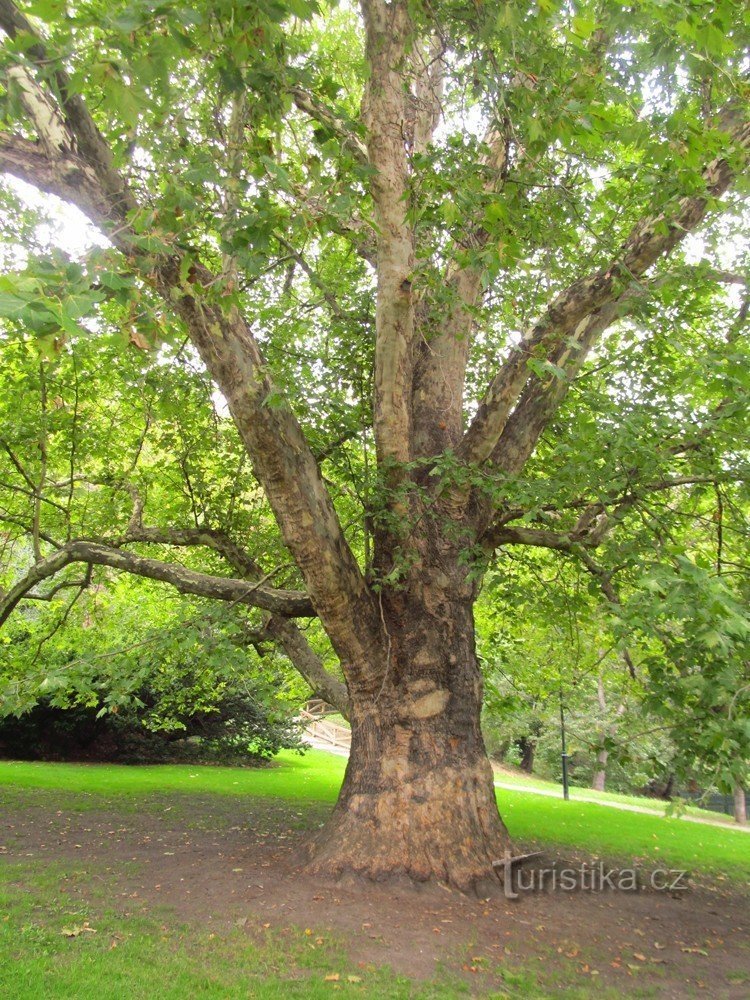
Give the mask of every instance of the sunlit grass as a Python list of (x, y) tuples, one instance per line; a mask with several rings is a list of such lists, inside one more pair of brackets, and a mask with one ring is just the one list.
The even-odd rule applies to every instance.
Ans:
[[(645, 796), (631, 795), (615, 792), (599, 791), (583, 786), (570, 785), (570, 797), (575, 800), (590, 800), (635, 806), (666, 814), (668, 804), (661, 800)], [(561, 783), (541, 778), (537, 776), (496, 766), (495, 773), (496, 782), (506, 785), (523, 786), (549, 792), (554, 792), (562, 796), (563, 790)], [(691, 805), (683, 805), (680, 810), (686, 815), (726, 823), (731, 826), (734, 821), (729, 815)]]
[[(520, 791), (496, 789), (500, 811), (514, 840), (550, 850), (568, 848), (593, 856), (627, 860), (638, 859), (643, 865), (662, 865), (745, 879), (750, 878), (750, 836), (740, 830), (689, 823), (681, 819), (639, 814), (597, 804), (557, 799)], [(209, 766), (171, 765), (143, 766), (0, 762), (0, 797), (3, 787), (54, 790), (58, 792), (81, 793), (93, 808), (99, 797), (137, 797), (152, 794), (211, 794), (264, 797), (305, 802), (334, 802), (347, 764), (343, 758), (312, 749), (302, 756), (286, 750), (271, 766), (256, 769)]]

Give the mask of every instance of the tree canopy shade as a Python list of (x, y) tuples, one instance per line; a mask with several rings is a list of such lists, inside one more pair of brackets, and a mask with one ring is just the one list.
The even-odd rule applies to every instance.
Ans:
[[(107, 242), (76, 257), (32, 252), (0, 284), (6, 339), (38, 337), (40, 418), (3, 447), (25, 509), (12, 514), (34, 555), (3, 601), (3, 617), (38, 588), (90, 580), (66, 575), (66, 567), (103, 565), (161, 580), (192, 594), (265, 609), (268, 627), (316, 690), (348, 711), (352, 724), (352, 753), (339, 803), (310, 853), (316, 870), (440, 879), (464, 888), (493, 875), (492, 863), (507, 849), (479, 724), (483, 689), (474, 644), (473, 603), (496, 550), (519, 546), (550, 549), (581, 563), (611, 608), (619, 607), (617, 554), (633, 567), (652, 502), (693, 503), (696, 489), (741, 490), (748, 395), (743, 208), (748, 158), (748, 14), (745, 3), (607, 2), (476, 3), (363, 0), (361, 8), (303, 0), (81, 4), (0, 1), (3, 85), (0, 169), (80, 209)], [(300, 576), (279, 589), (263, 565), (263, 544), (272, 535), (261, 505), (254, 523), (236, 511), (256, 490), (244, 466), (233, 476), (222, 456), (202, 470), (217, 479), (210, 504), (189, 504), (187, 522), (166, 523), (170, 511), (138, 490), (139, 469), (153, 457), (150, 417), (135, 446), (131, 427), (117, 429), (129, 442), (98, 485), (80, 449), (57, 479), (50, 372), (82, 352), (113, 351), (125, 358), (148, 351), (153, 371), (168, 380), (198, 357), (222, 399), (204, 393), (205, 430), (225, 405), (281, 536), (268, 543)], [(315, 614), (329, 638), (346, 685), (330, 674), (291, 618)], [(184, 567), (169, 553), (187, 546), (210, 549), (232, 573)], [(6, 227), (18, 237), (33, 228), (10, 186)], [(95, 503), (112, 505), (94, 538), (86, 524)], [(736, 626), (731, 652), (742, 659), (742, 615), (727, 613)], [(158, 450), (175, 454), (181, 445), (164, 434)]]

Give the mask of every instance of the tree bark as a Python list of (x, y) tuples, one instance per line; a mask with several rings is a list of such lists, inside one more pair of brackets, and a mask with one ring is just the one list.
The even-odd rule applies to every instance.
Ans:
[[(613, 738), (616, 734), (618, 725), (614, 722), (600, 732), (599, 737), (602, 743), (597, 756), (597, 767), (592, 778), (592, 789), (598, 791), (605, 791), (606, 774), (609, 752), (604, 745), (606, 737)], [(607, 706), (603, 679), (600, 673), (598, 680), (598, 685), (597, 689), (599, 706), (602, 714), (606, 713)], [(625, 704), (621, 703), (617, 709), (616, 719), (625, 712)]]
[[(400, 626), (393, 625), (398, 609), (383, 607), (390, 634), (390, 657), (386, 648), (382, 688), (371, 698), (351, 698), (352, 747), (343, 787), (332, 816), (311, 847), (310, 870), (336, 876), (349, 872), (379, 880), (399, 874), (415, 881), (436, 880), (465, 890), (496, 878), (492, 863), (502, 857), (510, 842), (498, 812), (491, 769), (480, 730), (482, 683), (474, 646), (474, 633), (470, 599), (450, 601), (433, 586), (423, 592), (422, 612), (407, 611)], [(435, 628), (424, 604), (432, 601), (442, 617), (442, 629)]]
[(536, 747), (536, 740), (532, 737), (526, 736), (518, 740), (518, 747), (521, 753), (520, 768), (527, 773), (532, 774), (534, 763)]
[(734, 816), (735, 822), (741, 825), (747, 825), (747, 819), (746, 794), (743, 785), (735, 784), (733, 797), (734, 801)]
[(597, 767), (594, 773), (592, 781), (592, 789), (603, 792), (605, 790), (606, 776), (606, 768), (609, 754), (607, 750), (602, 747), (597, 756)]

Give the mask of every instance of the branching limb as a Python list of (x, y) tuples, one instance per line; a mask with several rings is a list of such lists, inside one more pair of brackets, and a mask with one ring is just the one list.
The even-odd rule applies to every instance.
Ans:
[[(443, 316), (432, 317), (425, 326), (426, 334), (419, 346), (415, 365), (414, 416), (415, 455), (430, 456), (459, 447), (464, 431), (464, 414), (463, 403), (466, 367), (472, 340), (476, 311), (481, 304), (485, 290), (486, 268), (480, 253), (494, 238), (482, 223), (483, 206), (481, 202), (478, 216), (468, 219), (455, 244), (461, 248), (472, 247), (474, 259), (458, 264), (455, 259), (449, 261), (443, 280), (449, 293)], [(513, 120), (514, 92), (536, 89), (537, 81), (532, 75), (520, 71), (513, 75), (502, 103), (484, 135), (482, 156), (477, 166), (483, 177), (483, 188), (487, 197), (504, 195), (511, 170), (520, 175), (525, 168), (526, 152)], [(599, 28), (589, 41), (584, 71), (588, 75), (601, 66), (608, 43), (607, 33)]]
[[(327, 671), (322, 661), (312, 648), (301, 629), (293, 622), (279, 613), (270, 613), (264, 632), (279, 644), (296, 669), (310, 685), (315, 693), (337, 707), (344, 716), (348, 718), (349, 702), (346, 686)], [(261, 575), (261, 569), (251, 555), (223, 532), (207, 528), (173, 529), (146, 528), (142, 527), (129, 531), (122, 542), (141, 542), (182, 547), (200, 545), (211, 549), (223, 557), (236, 572), (251, 579), (258, 579)]]
[[(493, 379), (459, 448), (459, 456), (469, 462), (482, 463), (494, 454), (513, 408), (530, 379), (529, 360), (550, 360), (570, 342), (578, 366), (603, 331), (618, 315), (613, 307), (622, 294), (623, 283), (638, 281), (655, 262), (669, 254), (706, 216), (711, 199), (723, 194), (734, 180), (736, 168), (723, 156), (711, 162), (704, 171), (705, 193), (681, 198), (658, 215), (645, 217), (634, 227), (617, 256), (605, 267), (575, 282), (557, 296), (537, 323), (529, 330), (520, 346), (514, 348)], [(729, 134), (734, 152), (741, 152), (744, 167), (750, 145), (750, 123), (733, 107), (727, 107), (719, 123)], [(538, 400), (526, 405), (524, 417), (538, 423), (549, 420), (550, 403), (545, 393), (537, 393)], [(552, 396), (558, 394), (559, 389), (551, 389)]]
[(412, 31), (405, 0), (388, 3), (383, 0), (362, 0), (366, 34), (366, 53), (370, 71), (365, 100), (369, 160), (373, 170), (371, 186), (378, 232), (374, 426), (377, 453), (381, 463), (404, 463), (410, 460), (411, 426), (411, 392), (414, 338), (414, 308), (412, 282), (414, 263), (414, 232), (408, 218), (409, 196), (408, 159), (406, 150), (408, 93), (405, 86), (406, 46)]
[(25, 594), (24, 600), (31, 600), (43, 602), (50, 602), (56, 594), (65, 589), (77, 588), (81, 589), (87, 587), (89, 581), (84, 577), (83, 579), (74, 581), (64, 581), (57, 584), (44, 593), (37, 593), (29, 592)]
[(327, 130), (342, 140), (342, 145), (345, 150), (353, 155), (356, 161), (364, 165), (368, 163), (368, 154), (367, 147), (351, 129), (344, 120), (317, 98), (300, 87), (293, 87), (290, 92), (293, 100), (298, 109), (323, 126)]
[[(40, 143), (44, 149), (63, 152), (66, 147), (81, 161), (86, 172), (94, 176), (103, 193), (102, 203), (108, 206), (108, 215), (114, 218), (123, 218), (126, 213), (136, 207), (136, 203), (125, 182), (115, 167), (111, 149), (99, 130), (81, 97), (72, 90), (61, 60), (48, 51), (40, 34), (11, 0), (0, 0), (0, 28), (14, 40), (20, 33), (34, 42), (25, 48), (24, 54), (38, 70), (41, 78), (50, 80), (60, 98), (59, 109), (68, 133), (68, 141), (60, 145), (61, 135), (52, 135), (42, 122), (36, 121)], [(52, 115), (49, 127), (59, 132), (58, 115)], [(50, 105), (50, 95), (43, 95), (46, 104)]]
[(100, 188), (96, 178), (84, 160), (77, 153), (61, 150), (52, 161), (46, 154), (42, 145), (17, 134), (0, 133), (0, 171), (15, 176), (44, 193), (53, 195), (76, 206), (97, 225), (106, 230), (111, 221), (109, 205)]
[(278, 615), (272, 615), (266, 627), (266, 631), (280, 646), (298, 671), (311, 687), (314, 693), (327, 702), (335, 706), (344, 717), (349, 718), (349, 698), (346, 685), (329, 673), (322, 661), (312, 648), (301, 629), (292, 622)]
[(34, 565), (23, 578), (9, 592), (0, 603), (0, 626), (4, 623), (21, 600), (41, 582), (54, 576), (69, 565), (79, 562), (91, 565), (101, 565), (170, 584), (183, 593), (261, 608), (285, 616), (312, 617), (315, 613), (307, 595), (298, 591), (279, 590), (243, 580), (215, 576), (197, 572), (180, 565), (142, 557), (121, 549), (93, 542), (79, 540), (67, 544), (51, 556)]
[[(279, 524), (284, 540), (301, 569), (317, 612), (337, 641), (337, 652), (346, 668), (356, 673), (364, 684), (377, 684), (377, 678), (368, 677), (380, 639), (380, 627), (375, 607), (355, 558), (347, 542), (317, 464), (292, 409), (287, 404), (267, 406), (267, 399), (279, 397), (250, 325), (236, 308), (223, 306), (216, 288), (218, 278), (183, 249), (175, 248), (174, 255), (148, 256), (133, 236), (127, 214), (133, 202), (123, 196), (124, 182), (111, 165), (113, 159), (98, 155), (101, 136), (91, 128), (92, 120), (79, 98), (68, 100), (63, 92), (63, 110), (72, 151), (47, 156), (37, 144), (15, 138), (0, 140), (0, 167), (77, 205), (105, 230), (114, 243), (127, 254), (132, 265), (155, 286), (170, 310), (174, 310), (186, 326), (193, 344), (227, 400), (232, 416)], [(10, 24), (8, 11), (16, 10), (8, 0), (0, 0), (6, 18), (0, 25)], [(23, 30), (34, 35), (32, 25), (25, 24)], [(40, 53), (44, 50), (43, 41), (36, 35)]]

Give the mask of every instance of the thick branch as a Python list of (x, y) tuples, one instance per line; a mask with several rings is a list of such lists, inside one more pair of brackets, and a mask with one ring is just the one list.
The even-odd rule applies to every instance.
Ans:
[(368, 164), (368, 158), (367, 147), (340, 117), (313, 95), (299, 87), (293, 87), (290, 92), (297, 108), (322, 125), (327, 130), (342, 140), (343, 148), (354, 156), (355, 160), (361, 164)]
[(557, 532), (529, 527), (508, 525), (497, 525), (484, 534), (482, 541), (484, 546), (489, 549), (493, 549), (507, 545), (519, 545), (571, 552), (576, 544), (585, 547), (596, 543), (592, 543), (585, 533), (567, 532)]
[(380, 634), (376, 613), (359, 567), (345, 539), (328, 491), (300, 426), (288, 404), (267, 401), (278, 395), (268, 374), (265, 362), (246, 320), (233, 308), (226, 312), (192, 289), (210, 286), (213, 276), (199, 264), (192, 265), (187, 285), (180, 279), (180, 261), (177, 257), (159, 269), (156, 282), (165, 299), (173, 302), (204, 362), (224, 394), (235, 423), (251, 457), (257, 475), (264, 488), (284, 538), (303, 575), (315, 607), (330, 635), (344, 666), (363, 679), (368, 674), (373, 660), (373, 646)]
[[(277, 613), (271, 613), (264, 632), (280, 645), (295, 668), (308, 683), (316, 694), (336, 707), (344, 716), (348, 718), (349, 702), (346, 685), (329, 673), (320, 658), (311, 647), (304, 634), (294, 622)], [(260, 568), (251, 555), (221, 531), (206, 528), (180, 529), (141, 528), (135, 531), (129, 531), (125, 540), (179, 546), (203, 545), (217, 552), (240, 574), (256, 579), (261, 576)]]
[(408, 219), (409, 193), (406, 143), (407, 133), (406, 47), (412, 27), (404, 0), (388, 4), (383, 0), (362, 0), (366, 32), (366, 52), (370, 70), (365, 101), (369, 161), (373, 169), (371, 185), (378, 233), (374, 428), (377, 452), (380, 462), (407, 462), (410, 457), (411, 421), (411, 391), (414, 331), (412, 276), (414, 265), (414, 234)]
[(346, 685), (329, 673), (306, 639), (302, 631), (292, 622), (277, 615), (270, 618), (265, 630), (282, 648), (295, 667), (317, 695), (327, 702), (333, 705), (348, 719), (349, 713), (349, 699)]
[[(606, 326), (601, 324), (601, 316), (621, 294), (623, 281), (630, 282), (641, 277), (656, 261), (671, 252), (705, 217), (711, 199), (725, 193), (734, 178), (734, 168), (726, 158), (717, 158), (704, 170), (705, 194), (680, 199), (664, 212), (645, 218), (635, 226), (616, 258), (605, 267), (575, 282), (557, 296), (540, 319), (528, 332), (521, 345), (513, 350), (492, 381), (459, 448), (460, 457), (471, 462), (483, 462), (493, 454), (514, 405), (531, 375), (528, 365), (530, 358), (547, 359), (567, 341), (587, 342), (587, 351)], [(720, 124), (729, 131), (732, 147), (744, 152), (743, 167), (750, 147), (750, 124), (733, 109), (726, 109)], [(597, 328), (596, 336), (591, 336), (593, 326)]]
[[(670, 277), (666, 273), (646, 283), (633, 286), (611, 303), (589, 316), (577, 339), (568, 338), (566, 342), (557, 345), (550, 359), (564, 375), (550, 375), (544, 379), (535, 374), (531, 376), (492, 454), (492, 461), (497, 467), (510, 474), (520, 471), (532, 453), (540, 436), (565, 397), (575, 376), (580, 370), (593, 344), (597, 342), (604, 330), (633, 310), (641, 300), (663, 284)], [(681, 454), (700, 445), (712, 428), (710, 423), (679, 444), (670, 446), (668, 452), (673, 455)], [(744, 320), (742, 308), (738, 320), (733, 326), (727, 339), (728, 344), (736, 337)], [(716, 408), (713, 415), (714, 420), (727, 405), (730, 400), (723, 400)], [(713, 280), (720, 282), (725, 280), (724, 272), (715, 272), (708, 275)]]
[[(480, 538), (481, 545), (489, 551), (508, 544), (526, 545), (561, 551), (572, 551), (576, 548), (594, 549), (600, 546), (616, 527), (620, 525), (628, 511), (646, 498), (650, 494), (664, 492), (684, 486), (717, 482), (716, 476), (685, 475), (668, 477), (663, 480), (640, 484), (630, 482), (624, 491), (618, 490), (595, 502), (580, 500), (568, 502), (567, 511), (583, 510), (570, 530), (558, 531), (511, 523), (517, 518), (524, 517), (524, 509), (506, 510), (500, 514)], [(544, 509), (547, 515), (561, 516), (561, 512), (548, 507)], [(610, 513), (608, 506), (613, 508)]]
[[(328, 672), (320, 658), (311, 647), (304, 634), (294, 622), (277, 613), (270, 613), (264, 632), (280, 645), (295, 668), (308, 683), (316, 694), (336, 707), (344, 716), (348, 718), (349, 702), (346, 685)], [(142, 542), (178, 546), (206, 546), (219, 554), (240, 574), (256, 578), (261, 576), (260, 568), (251, 555), (223, 532), (209, 528), (181, 529), (141, 528), (128, 532), (124, 541)]]
[(0, 171), (14, 176), (45, 193), (53, 195), (76, 206), (97, 225), (105, 228), (110, 218), (109, 206), (92, 171), (79, 155), (73, 152), (61, 150), (52, 162), (46, 155), (42, 144), (14, 134), (0, 132)]
[[(130, 258), (146, 279), (153, 282), (169, 307), (181, 317), (209, 372), (226, 397), (236, 425), (268, 497), (286, 543), (300, 567), (315, 606), (346, 669), (370, 685), (378, 682), (370, 676), (376, 645), (381, 641), (379, 620), (361, 572), (345, 538), (313, 454), (289, 405), (276, 403), (277, 393), (250, 326), (235, 308), (225, 308), (216, 290), (217, 277), (183, 251), (155, 259), (145, 255), (128, 227), (123, 198), (112, 194), (114, 186), (121, 192), (124, 184), (109, 177), (98, 160), (94, 170), (84, 170), (84, 185), (70, 173), (71, 156), (76, 164), (76, 154), (61, 151), (53, 157), (38, 157), (36, 148), (25, 141), (21, 152), (36, 154), (23, 163), (16, 143), (0, 159), (0, 167), (16, 172), (32, 183), (54, 191), (86, 212)], [(70, 149), (93, 149), (85, 111), (79, 115), (77, 99), (71, 113), (65, 103), (66, 117), (71, 133)]]
[(120, 549), (93, 542), (79, 540), (68, 544), (46, 559), (34, 565), (22, 580), (13, 587), (0, 604), (0, 626), (4, 623), (18, 604), (38, 583), (55, 575), (67, 566), (78, 562), (90, 565), (101, 565), (170, 584), (182, 593), (261, 608), (280, 615), (310, 617), (316, 614), (306, 594), (299, 591), (279, 590), (243, 580), (215, 576), (197, 572), (180, 565), (142, 557)]
[[(479, 218), (468, 218), (459, 240), (461, 247), (471, 246), (474, 258), (464, 264), (449, 261), (444, 278), (449, 294), (443, 314), (439, 317), (429, 317), (415, 366), (413, 419), (416, 456), (438, 455), (447, 448), (456, 449), (464, 432), (463, 403), (466, 365), (471, 345), (475, 311), (482, 301), (486, 268), (480, 253), (494, 238), (481, 222), (481, 211)], [(520, 71), (515, 73), (502, 99), (502, 106), (486, 131), (483, 142), (483, 153), (477, 166), (483, 176), (483, 189), (488, 196), (506, 192), (506, 183), (511, 167), (517, 172), (527, 158), (522, 136), (518, 135), (513, 120), (514, 93), (537, 88), (536, 77)], [(589, 76), (601, 66), (607, 46), (607, 34), (599, 28), (590, 39), (581, 72)]]
[[(126, 212), (136, 207), (135, 200), (128, 190), (127, 185), (115, 167), (111, 151), (80, 96), (71, 90), (70, 81), (59, 60), (49, 53), (40, 34), (10, 0), (0, 0), (0, 27), (10, 37), (15, 39), (20, 33), (35, 39), (35, 43), (25, 49), (25, 57), (35, 65), (43, 79), (48, 79), (59, 96), (59, 105), (70, 135), (75, 141), (69, 145), (69, 150), (76, 153), (98, 180), (106, 203), (109, 207), (113, 218), (122, 218)], [(39, 138), (43, 145), (47, 142), (47, 137), (40, 134)]]
[(233, 569), (243, 576), (258, 579), (263, 575), (261, 569), (252, 556), (223, 532), (204, 527), (183, 529), (173, 528), (144, 527), (139, 524), (129, 529), (124, 537), (111, 543), (115, 547), (129, 543), (145, 543), (181, 547), (205, 546), (223, 557)]

